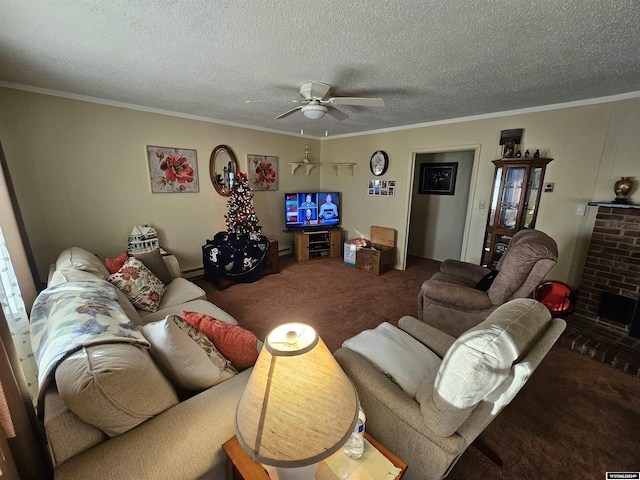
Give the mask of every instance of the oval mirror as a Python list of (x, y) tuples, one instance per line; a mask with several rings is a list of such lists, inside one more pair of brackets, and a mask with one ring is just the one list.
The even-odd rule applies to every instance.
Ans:
[(211, 180), (216, 191), (223, 196), (230, 196), (235, 179), (236, 174), (238, 171), (238, 165), (237, 160), (233, 151), (229, 146), (223, 145), (216, 146), (211, 154), (209, 167)]

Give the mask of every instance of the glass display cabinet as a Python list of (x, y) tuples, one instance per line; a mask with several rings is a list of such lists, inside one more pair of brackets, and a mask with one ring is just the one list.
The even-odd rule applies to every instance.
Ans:
[(554, 159), (548, 158), (504, 158), (492, 161), (496, 166), (495, 171), (481, 264), (486, 267), (495, 269), (498, 262), (504, 253), (513, 235), (519, 230), (535, 228), (535, 224), (546, 166)]

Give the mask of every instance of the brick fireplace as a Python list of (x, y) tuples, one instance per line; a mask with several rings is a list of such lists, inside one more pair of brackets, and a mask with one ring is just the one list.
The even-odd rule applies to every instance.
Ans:
[(590, 203), (599, 207), (590, 243), (577, 299), (575, 313), (633, 337), (640, 339), (640, 205), (633, 205)]

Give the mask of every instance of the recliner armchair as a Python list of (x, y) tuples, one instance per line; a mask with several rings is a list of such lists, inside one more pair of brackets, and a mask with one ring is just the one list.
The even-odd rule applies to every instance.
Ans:
[(493, 271), (478, 265), (451, 259), (445, 260), (441, 265), (440, 271), (424, 282), (418, 295), (418, 318), (440, 330), (456, 337), (482, 321), (499, 306), (513, 299), (528, 297), (556, 263), (558, 255), (557, 243), (550, 237), (541, 231), (528, 229), (517, 232), (512, 238), (506, 251), (500, 260), (494, 273), (495, 277), (487, 288), (479, 285)]
[[(499, 307), (485, 320), (456, 339), (412, 317), (402, 317), (398, 326), (441, 358), (418, 387), (415, 396), (405, 392), (385, 374), (384, 367), (374, 363), (385, 355), (374, 353), (370, 359), (344, 346), (333, 354), (355, 386), (362, 406), (367, 416), (367, 431), (410, 466), (405, 475), (406, 480), (427, 480), (444, 478), (467, 448), (498, 414), (514, 398), (566, 327), (565, 320), (553, 319), (545, 306), (532, 299), (517, 299)], [(429, 368), (421, 364), (418, 368)]]

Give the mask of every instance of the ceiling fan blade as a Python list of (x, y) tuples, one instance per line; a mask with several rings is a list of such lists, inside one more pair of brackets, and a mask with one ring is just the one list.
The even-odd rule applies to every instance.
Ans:
[(338, 120), (343, 120), (348, 118), (348, 115), (347, 115), (341, 111), (331, 105), (325, 105), (328, 110), (327, 113), (332, 116)]
[(298, 106), (274, 118), (277, 119), (281, 119), (286, 117), (302, 109), (302, 106)]
[(328, 93), (330, 89), (330, 85), (318, 82), (308, 82), (301, 85), (299, 89), (299, 93), (305, 100), (316, 99), (320, 99), (324, 97)]
[(384, 107), (384, 100), (381, 98), (374, 98), (352, 97), (337, 97), (333, 98), (329, 98), (326, 102), (337, 105), (352, 105), (363, 106), (380, 107)]
[(295, 100), (244, 100), (244, 103), (277, 103), (301, 103), (301, 101)]

